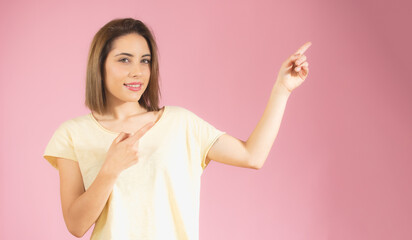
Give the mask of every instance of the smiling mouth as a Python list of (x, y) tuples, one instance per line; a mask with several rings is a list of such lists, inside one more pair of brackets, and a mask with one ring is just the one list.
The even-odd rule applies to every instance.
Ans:
[(143, 85), (139, 83), (140, 84), (124, 84), (124, 86), (129, 87), (134, 87), (135, 88), (140, 87)]
[(124, 84), (124, 85), (128, 90), (136, 92), (140, 91), (142, 88), (142, 84)]

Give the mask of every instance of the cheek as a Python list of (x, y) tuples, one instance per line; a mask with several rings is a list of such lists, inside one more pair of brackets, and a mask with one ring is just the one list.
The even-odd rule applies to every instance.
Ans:
[(144, 69), (144, 73), (149, 76), (150, 76), (151, 72), (149, 65), (148, 67), (147, 67)]
[(122, 78), (122, 76), (117, 70), (112, 68), (113, 69), (107, 69), (106, 72), (105, 84), (108, 89), (118, 88), (119, 87), (118, 84), (120, 80), (121, 82), (124, 77), (124, 75)]
[(121, 80), (125, 78), (125, 76), (128, 76), (128, 71), (125, 69), (117, 67), (112, 67), (114, 66), (107, 68), (106, 73), (106, 77), (107, 75), (108, 82), (115, 82)]

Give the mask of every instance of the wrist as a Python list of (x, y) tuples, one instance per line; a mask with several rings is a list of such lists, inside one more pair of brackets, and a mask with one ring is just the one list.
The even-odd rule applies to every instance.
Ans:
[(100, 174), (106, 176), (106, 177), (117, 178), (119, 176), (119, 172), (115, 171), (116, 170), (112, 167), (108, 166), (108, 164), (106, 164), (106, 161), (102, 166), (102, 168), (100, 170)]
[(285, 96), (288, 97), (292, 92), (287, 89), (283, 84), (279, 84), (277, 81), (273, 87), (272, 92), (272, 93)]

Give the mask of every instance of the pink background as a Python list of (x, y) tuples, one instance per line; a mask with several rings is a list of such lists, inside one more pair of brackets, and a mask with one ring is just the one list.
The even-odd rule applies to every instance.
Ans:
[[(76, 239), (66, 228), (61, 210), (58, 172), (41, 157), (46, 145), (57, 126), (65, 120), (90, 112), (83, 104), (87, 55), (90, 43), (97, 30), (113, 18), (132, 17), (143, 20), (153, 29), (159, 45), (162, 97), (161, 105), (179, 105), (187, 108), (228, 134), (246, 140), (262, 115), (281, 63), (308, 40), (313, 44), (306, 53), (310, 67), (309, 77), (289, 98), (280, 131), (265, 165), (259, 171), (211, 162), (202, 176), (200, 223), (200, 239), (228, 239), (347, 240), (412, 239), (412, 192), (411, 183), (412, 157), (411, 36), (411, 5), (407, 0), (377, 1), (373, 0), (332, 2), (327, 0), (245, 1), (43, 1), (2, 1), (0, 5), (0, 77), (1, 141), (0, 158), (0, 239)], [(89, 239), (92, 228), (82, 239)]]

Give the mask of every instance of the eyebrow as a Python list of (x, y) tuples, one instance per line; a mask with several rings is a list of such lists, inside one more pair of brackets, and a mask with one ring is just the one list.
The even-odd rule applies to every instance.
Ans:
[[(117, 54), (114, 56), (122, 55), (126, 55), (132, 57), (134, 57), (134, 55), (129, 53), (122, 52), (122, 53)], [(152, 55), (148, 54), (145, 54), (141, 56), (144, 57), (149, 56), (149, 57)]]

